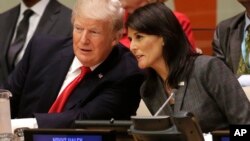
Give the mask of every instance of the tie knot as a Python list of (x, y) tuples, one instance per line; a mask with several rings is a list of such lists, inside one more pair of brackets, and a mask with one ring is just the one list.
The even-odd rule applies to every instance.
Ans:
[(33, 15), (34, 12), (30, 9), (29, 9), (25, 10), (25, 12), (23, 14), (25, 18), (29, 18), (32, 14)]
[(81, 72), (82, 74), (86, 74), (92, 71), (91, 70), (89, 67), (82, 66), (81, 68)]

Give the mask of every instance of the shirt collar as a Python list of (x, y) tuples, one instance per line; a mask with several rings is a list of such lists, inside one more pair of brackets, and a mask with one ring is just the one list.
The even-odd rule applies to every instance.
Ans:
[[(72, 73), (76, 71), (81, 67), (85, 65), (83, 64), (82, 64), (76, 56), (75, 56), (71, 65), (69, 72)], [(94, 66), (92, 66), (90, 67), (91, 71), (92, 71), (98, 67), (101, 63), (98, 64)]]
[(248, 16), (247, 17), (247, 13), (245, 13), (245, 20), (246, 24), (245, 22), (244, 32), (246, 29), (250, 24), (250, 20)]
[(40, 16), (42, 16), (49, 2), (49, 0), (41, 0), (33, 6), (29, 8), (29, 7), (26, 6), (22, 0), (21, 2), (20, 11), (20, 15), (23, 15), (23, 12), (28, 9), (30, 9), (36, 14)]

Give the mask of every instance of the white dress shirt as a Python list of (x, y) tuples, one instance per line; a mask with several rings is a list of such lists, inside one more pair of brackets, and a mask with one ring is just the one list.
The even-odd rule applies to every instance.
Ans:
[[(80, 67), (84, 66), (78, 59), (77, 57), (74, 57), (74, 59), (67, 74), (60, 90), (58, 96), (60, 95), (63, 90), (67, 87), (69, 83), (73, 81), (81, 72), (81, 71)], [(98, 64), (92, 67), (90, 67), (91, 71), (92, 71), (97, 67), (100, 65)]]

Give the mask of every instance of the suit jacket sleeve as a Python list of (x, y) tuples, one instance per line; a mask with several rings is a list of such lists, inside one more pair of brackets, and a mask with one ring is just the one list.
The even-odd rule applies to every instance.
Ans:
[(220, 23), (216, 28), (215, 32), (214, 33), (212, 44), (213, 50), (213, 55), (219, 58), (224, 61), (225, 61), (225, 56), (221, 42), (222, 38), (223, 40), (223, 35), (226, 35), (226, 33), (224, 34), (222, 33), (226, 32), (222, 25)]
[[(234, 75), (230, 70), (223, 62), (218, 59), (214, 58), (212, 58), (208, 63), (208, 65), (204, 66), (201, 64), (199, 69), (202, 70), (199, 77), (201, 78), (201, 82), (204, 87), (204, 89), (210, 97), (216, 104), (219, 108), (220, 114), (221, 114), (226, 117), (228, 124), (249, 124), (250, 122), (250, 104), (242, 88)], [(209, 107), (214, 107), (211, 105), (212, 106), (207, 105), (206, 111), (208, 115), (204, 114), (204, 115), (212, 117), (218, 117), (219, 114), (211, 111)], [(206, 123), (211, 125), (219, 121), (214, 120), (214, 123)], [(218, 127), (220, 126), (216, 125), (214, 125)], [(226, 121), (222, 121), (220, 122), (224, 122)]]
[(140, 99), (139, 95), (139, 91), (135, 91), (136, 89), (139, 90), (142, 78), (139, 73), (129, 77), (117, 83), (112, 86), (105, 86), (98, 95), (89, 102), (81, 105), (76, 105), (80, 107), (60, 113), (51, 114), (43, 113), (36, 113), (35, 116), (38, 122), (38, 128), (50, 128), (52, 127), (57, 128), (74, 127), (74, 121), (78, 119), (79, 120), (90, 119), (94, 120), (95, 119), (104, 119), (109, 120), (112, 118), (119, 120), (124, 119), (130, 119), (130, 114), (135, 115), (135, 112), (138, 106), (139, 100)]

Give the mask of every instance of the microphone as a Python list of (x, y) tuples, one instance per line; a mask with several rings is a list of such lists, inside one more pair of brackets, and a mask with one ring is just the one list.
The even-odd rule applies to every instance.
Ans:
[(169, 102), (171, 98), (176, 94), (174, 93), (178, 90), (174, 89), (173, 89), (169, 97), (168, 98), (158, 110), (153, 116), (158, 116), (159, 114), (163, 109)]

